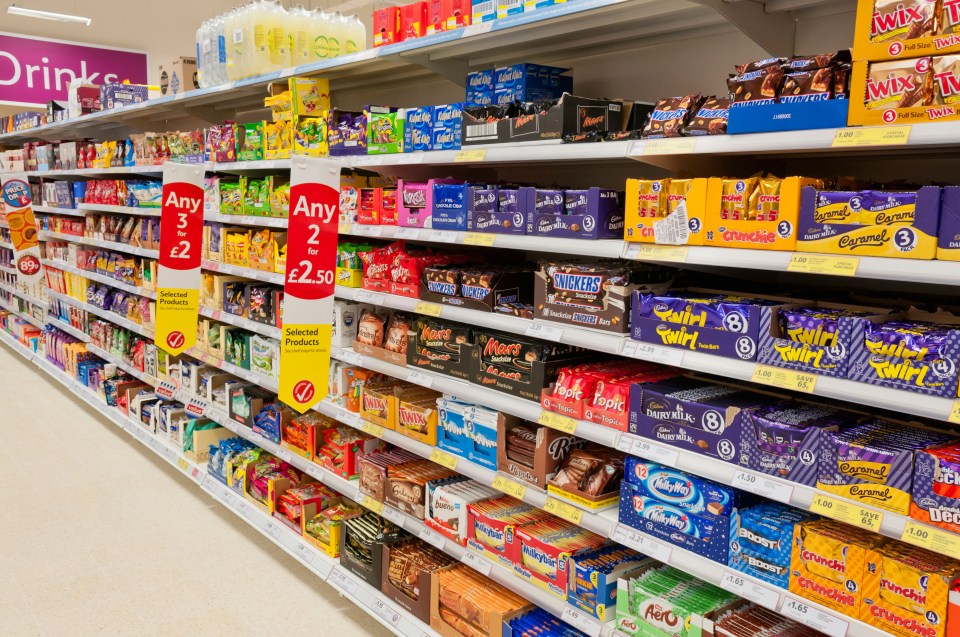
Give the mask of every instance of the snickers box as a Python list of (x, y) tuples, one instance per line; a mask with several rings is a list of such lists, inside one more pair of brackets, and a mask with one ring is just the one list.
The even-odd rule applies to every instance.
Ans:
[(743, 390), (736, 387), (718, 384), (695, 378), (682, 377), (654, 383), (636, 383), (631, 385), (629, 427), (630, 433), (664, 444), (728, 462), (737, 463), (744, 409), (767, 406), (779, 403), (783, 398)]
[(533, 297), (534, 277), (532, 269), (456, 267), (434, 267), (425, 269), (421, 281), (419, 298), (426, 301), (481, 311), (493, 312), (498, 305), (505, 303), (521, 303), (528, 304)]
[(526, 115), (489, 122), (483, 114), (472, 115), (467, 108), (463, 113), (463, 129), (462, 146), (496, 143), (514, 143), (561, 139), (565, 136), (591, 132), (605, 134), (612, 130), (620, 130), (623, 116), (623, 103), (619, 101), (587, 98), (565, 93), (555, 105), (541, 113)]
[(417, 369), (426, 369), (464, 380), (470, 380), (472, 369), (469, 347), (473, 337), (468, 326), (446, 322), (426, 317), (420, 317), (414, 322), (412, 332), (408, 337), (406, 364)]
[(545, 191), (538, 190), (533, 214), (527, 217), (527, 235), (555, 236), (579, 239), (621, 239), (624, 234), (624, 197), (621, 191), (592, 187), (585, 190), (564, 190), (564, 207), (557, 210), (555, 206), (540, 206), (541, 200), (540, 194)]

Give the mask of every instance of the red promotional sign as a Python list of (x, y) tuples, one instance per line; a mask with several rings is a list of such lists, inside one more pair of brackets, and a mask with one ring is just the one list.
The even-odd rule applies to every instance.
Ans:
[(203, 234), (203, 214), (204, 192), (202, 188), (185, 182), (163, 184), (162, 198), (161, 221), (160, 264), (170, 269), (183, 271), (200, 268)]
[(291, 208), (288, 224), (287, 271), (285, 285), (285, 295), (305, 300), (314, 300), (334, 296), (338, 229), (339, 191), (320, 183), (304, 183), (291, 187), (290, 196)]

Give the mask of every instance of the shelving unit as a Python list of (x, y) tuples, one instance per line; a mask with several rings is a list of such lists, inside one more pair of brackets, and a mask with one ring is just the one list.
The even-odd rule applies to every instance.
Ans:
[(47, 291), (52, 299), (77, 307), (108, 321), (116, 324), (148, 338), (152, 339), (154, 335), (154, 330), (148, 326), (144, 326), (119, 315), (115, 313), (76, 299), (67, 295), (51, 291)]
[(57, 232), (47, 231), (39, 231), (38, 236), (41, 241), (54, 240), (58, 240), (85, 245), (111, 249), (121, 252), (141, 256), (150, 257), (155, 259), (159, 258), (159, 251), (152, 249), (148, 249), (117, 242)]
[(105, 284), (111, 287), (152, 299), (156, 299), (156, 292), (145, 288), (131, 285), (117, 280), (111, 277), (92, 271), (86, 270), (70, 265), (65, 262), (55, 259), (42, 259), (41, 262), (46, 266), (75, 274), (82, 277)]

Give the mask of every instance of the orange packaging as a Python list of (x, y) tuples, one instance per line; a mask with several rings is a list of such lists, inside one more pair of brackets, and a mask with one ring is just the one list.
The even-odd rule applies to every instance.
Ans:
[(624, 237), (627, 242), (654, 243), (665, 245), (704, 245), (704, 215), (706, 208), (708, 179), (670, 179), (652, 180), (628, 179), (626, 184), (625, 205), (625, 228)]
[(960, 52), (960, 35), (956, 32), (960, 21), (960, 3), (956, 0), (858, 0), (852, 56), (856, 60), (886, 60)]

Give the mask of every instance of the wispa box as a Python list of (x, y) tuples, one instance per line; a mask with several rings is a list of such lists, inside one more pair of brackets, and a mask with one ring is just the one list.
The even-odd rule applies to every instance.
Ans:
[[(756, 359), (759, 345), (761, 317), (763, 312), (776, 313), (779, 306), (796, 300), (777, 297), (754, 296), (747, 300), (733, 293), (697, 288), (675, 289), (662, 295), (634, 292), (631, 305), (631, 338), (643, 342), (751, 361)], [(721, 296), (730, 296), (730, 300), (713, 298)], [(711, 299), (706, 302), (688, 299), (704, 299)]]
[(406, 119), (404, 131), (404, 152), (408, 152), (434, 150), (432, 141), (434, 106), (425, 106), (406, 109)]
[[(775, 312), (761, 307), (760, 340), (757, 361), (764, 364), (827, 376), (847, 378), (849, 357), (858, 347), (858, 337), (862, 343), (863, 335), (861, 317), (870, 320), (881, 320), (881, 315), (888, 313), (888, 309), (861, 307), (821, 302), (809, 303), (782, 304)], [(846, 313), (837, 317), (817, 316), (806, 310), (840, 311)], [(828, 325), (828, 320), (836, 326)]]
[(744, 410), (740, 415), (741, 440), (739, 454), (739, 464), (755, 471), (807, 486), (815, 486), (818, 478), (818, 457), (826, 432), (834, 432), (857, 421), (863, 414), (838, 409), (833, 407), (808, 403), (785, 402), (781, 404)]
[(585, 190), (563, 190), (564, 207), (558, 210), (550, 202), (546, 205), (541, 205), (541, 193), (560, 192), (537, 190), (534, 214), (528, 217), (527, 226), (527, 234), (564, 237), (579, 239), (616, 239), (624, 237), (624, 208), (623, 193), (616, 190), (593, 187)]
[(509, 188), (496, 188), (470, 187), (465, 194), (465, 203), (467, 207), (467, 229), (471, 231), (501, 234), (527, 234), (530, 221), (534, 212), (536, 189), (531, 187)]
[(777, 404), (781, 400), (773, 396), (743, 390), (737, 387), (717, 384), (696, 378), (682, 377), (654, 383), (636, 383), (631, 386), (629, 432), (665, 444), (736, 464), (741, 440), (742, 410), (753, 407), (760, 407)]

